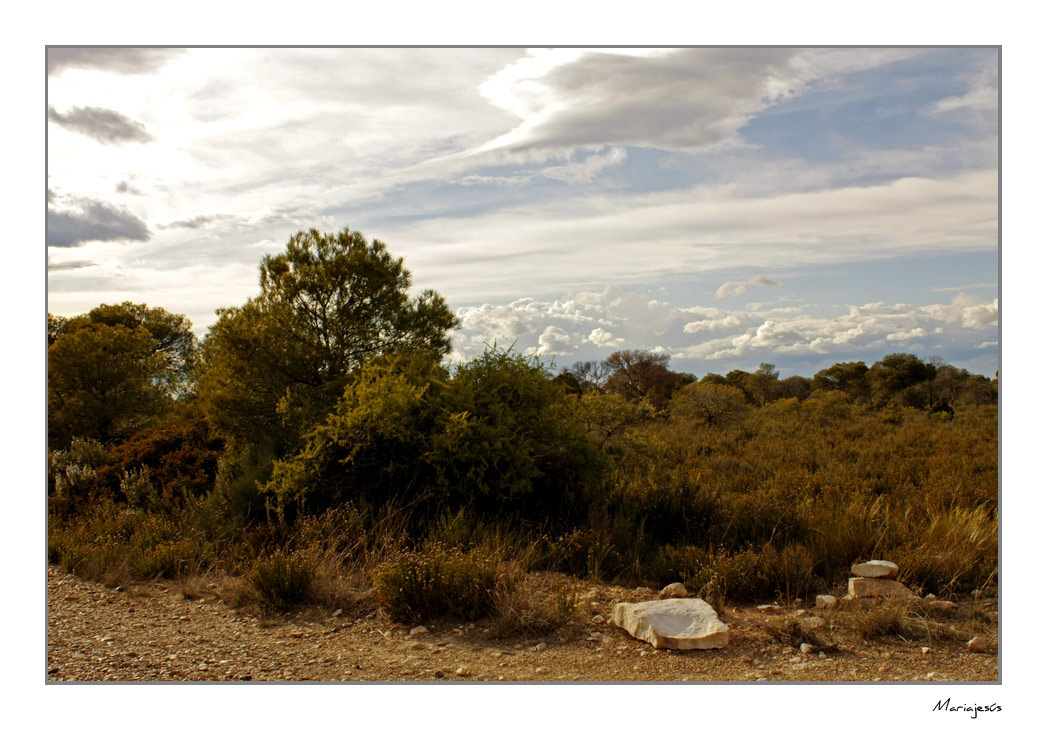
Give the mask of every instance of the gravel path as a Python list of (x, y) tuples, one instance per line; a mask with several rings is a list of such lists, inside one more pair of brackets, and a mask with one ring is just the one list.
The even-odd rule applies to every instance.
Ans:
[(731, 629), (730, 646), (721, 650), (680, 652), (658, 651), (603, 623), (615, 601), (651, 598), (623, 588), (584, 584), (589, 630), (572, 639), (488, 640), (481, 625), (442, 622), (411, 638), (406, 627), (390, 623), (364, 605), (358, 615), (319, 616), (315, 610), (268, 623), (229, 608), (215, 594), (187, 600), (174, 584), (159, 582), (114, 589), (83, 581), (51, 566), (48, 576), (48, 681), (53, 682), (215, 682), (219, 681), (408, 682), (484, 681), (583, 682), (920, 681), (997, 681), (998, 673), (995, 633), (990, 638), (990, 653), (971, 654), (956, 640), (910, 642), (897, 638), (841, 644), (831, 654), (805, 654), (773, 640), (761, 626), (771, 619), (753, 609), (729, 609), (723, 617)]

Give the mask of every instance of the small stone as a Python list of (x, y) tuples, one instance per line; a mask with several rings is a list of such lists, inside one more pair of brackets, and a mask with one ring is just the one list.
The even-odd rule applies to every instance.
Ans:
[(952, 610), (956, 608), (957, 604), (951, 601), (941, 600), (936, 600), (928, 602), (928, 607), (941, 610)]
[(925, 655), (930, 654), (932, 650), (931, 649), (930, 647), (921, 647), (921, 653)]
[(536, 645), (533, 648), (534, 651), (542, 651), (546, 649), (547, 645), (545, 642), (541, 642)]
[(802, 658), (801, 656), (797, 656), (790, 659), (789, 658), (789, 662), (794, 664), (802, 662)]
[(409, 631), (409, 637), (415, 637), (424, 634), (429, 633), (429, 631), (424, 625), (420, 625), (413, 628)]
[(663, 600), (675, 598), (686, 598), (689, 594), (685, 586), (679, 582), (675, 582), (666, 586), (659, 592), (658, 596), (659, 600)]
[(807, 612), (804, 609), (800, 609), (793, 612), (792, 616), (798, 618), (805, 616)]
[(762, 613), (777, 613), (781, 611), (783, 607), (773, 604), (762, 604), (757, 606), (757, 610)]
[(803, 618), (800, 623), (804, 628), (811, 629), (816, 629), (824, 627), (828, 622), (825, 618), (817, 616), (808, 616), (810, 617)]
[(434, 672), (434, 676), (437, 678), (443, 678), (444, 676), (444, 672), (439, 670), (438, 670)]
[(456, 676), (467, 677), (471, 675), (467, 667), (463, 666), (459, 666), (455, 671)]
[(836, 608), (838, 601), (837, 597), (830, 595), (817, 595), (815, 602), (815, 609), (825, 609), (830, 610)]
[(339, 608), (340, 609), (336, 609), (331, 615), (331, 618), (336, 618), (342, 615), (343, 611), (343, 609)]
[(535, 668), (534, 672), (537, 674), (547, 674), (549, 670), (545, 667), (544, 666), (540, 666)]
[(983, 653), (988, 651), (988, 642), (984, 637), (976, 636), (967, 642), (967, 651), (973, 653)]
[(899, 568), (895, 563), (881, 560), (872, 560), (866, 562), (853, 565), (851, 569), (852, 573), (857, 576), (867, 578), (889, 578), (898, 574)]
[(925, 599), (926, 601), (931, 602), (937, 600), (937, 596), (935, 594), (931, 593), (927, 595), (926, 594)]
[(926, 679), (930, 680), (935, 678), (937, 676), (937, 672), (931, 671), (926, 675)]
[(807, 643), (802, 643), (800, 646), (800, 650), (802, 654), (809, 654), (815, 652), (815, 646)]
[(596, 624), (600, 624), (604, 623), (605, 619), (603, 616), (598, 614), (592, 617), (591, 623)]

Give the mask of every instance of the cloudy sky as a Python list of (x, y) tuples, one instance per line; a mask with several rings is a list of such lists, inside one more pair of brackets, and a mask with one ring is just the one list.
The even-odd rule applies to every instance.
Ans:
[(476, 355), (486, 343), (515, 346), (561, 366), (631, 347), (670, 353), (672, 369), (702, 374), (775, 363), (783, 374), (810, 374), (837, 361), (877, 360), (894, 351), (935, 357), (991, 376), (998, 367), (998, 52), (989, 48), (439, 49), (50, 49), (47, 54), (48, 306), (53, 314), (77, 314), (104, 302), (137, 301), (188, 315), (202, 336), (220, 307), (238, 305), (257, 292), (257, 264), (264, 254), (280, 251), (295, 230), (352, 228), (385, 242), (413, 273), (415, 285), (443, 293), (463, 324), (455, 336), (458, 358)]

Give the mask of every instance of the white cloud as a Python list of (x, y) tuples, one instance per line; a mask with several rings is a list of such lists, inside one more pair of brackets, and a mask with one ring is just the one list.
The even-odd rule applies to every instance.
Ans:
[(550, 324), (538, 338), (538, 348), (528, 348), (528, 354), (547, 355), (563, 355), (568, 354), (574, 349), (570, 343), (570, 336), (562, 329)]
[(634, 195), (592, 195), (498, 210), (468, 217), (441, 217), (387, 226), (381, 237), (396, 241), (424, 284), (453, 297), (467, 293), (480, 300), (653, 280), (657, 277), (734, 268), (740, 259), (768, 268), (859, 261), (924, 252), (994, 250), (997, 246), (997, 171), (985, 170), (938, 179), (907, 178), (879, 185), (739, 198), (718, 187), (702, 187)]
[(520, 118), (519, 126), (482, 146), (480, 151), (504, 148), (522, 150), (540, 148), (553, 149), (583, 145), (619, 144), (673, 148), (707, 146), (732, 140), (740, 129), (758, 110), (800, 91), (804, 75), (789, 63), (803, 53), (797, 49), (764, 48), (726, 49), (640, 49), (624, 53), (614, 49), (560, 49), (531, 51), (529, 56), (503, 68), (480, 86), (480, 92), (495, 105)]
[(781, 307), (772, 302), (743, 310), (709, 307), (677, 308), (641, 293), (609, 288), (601, 292), (582, 292), (559, 300), (522, 299), (503, 307), (484, 306), (458, 309), (463, 328), (453, 335), (460, 358), (473, 357), (496, 338), (503, 346), (515, 342), (518, 348), (531, 354), (569, 356), (575, 359), (604, 359), (609, 348), (636, 348), (669, 353), (679, 369), (710, 367), (754, 367), (760, 362), (792, 360), (837, 362), (846, 359), (864, 359), (871, 363), (900, 347), (930, 353), (960, 344), (973, 348), (986, 341), (984, 334), (997, 326), (995, 320), (979, 321), (977, 328), (963, 324), (968, 311), (988, 311), (995, 306), (959, 297), (946, 304), (918, 305), (878, 302), (842, 307), (834, 313), (809, 304)]
[(623, 338), (614, 336), (612, 333), (600, 327), (592, 330), (587, 339), (596, 346), (601, 348), (620, 347), (626, 343)]
[(716, 295), (720, 299), (739, 296), (755, 286), (766, 286), (780, 288), (785, 288), (785, 285), (763, 276), (756, 276), (750, 279), (741, 281), (730, 281), (726, 282), (717, 290)]
[(937, 113), (955, 112), (959, 110), (972, 111), (994, 111), (998, 108), (999, 92), (999, 70), (995, 61), (976, 72), (968, 75), (965, 79), (968, 87), (967, 91), (962, 95), (947, 97), (940, 100), (932, 107), (932, 112)]
[(906, 332), (899, 332), (888, 334), (885, 339), (889, 341), (906, 341), (926, 337), (926, 332), (922, 327), (918, 327)]

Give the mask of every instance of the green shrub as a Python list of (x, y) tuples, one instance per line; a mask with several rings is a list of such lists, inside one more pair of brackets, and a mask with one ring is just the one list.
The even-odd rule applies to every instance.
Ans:
[(308, 595), (314, 576), (314, 562), (306, 553), (298, 552), (289, 554), (282, 551), (277, 551), (270, 555), (256, 558), (247, 582), (256, 593), (263, 607), (278, 610), (285, 610), (305, 600)]
[(508, 590), (518, 577), (511, 569), (495, 556), (484, 550), (466, 552), (439, 544), (431, 544), (422, 550), (406, 553), (397, 559), (378, 568), (373, 576), (378, 602), (393, 620), (404, 622), (447, 616), (457, 616), (469, 619), (476, 619), (493, 613), (496, 592)]
[(174, 578), (204, 571), (214, 563), (215, 557), (209, 545), (191, 537), (186, 537), (157, 544), (132, 554), (130, 566), (134, 575), (141, 578)]

